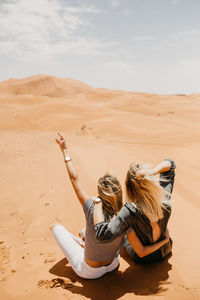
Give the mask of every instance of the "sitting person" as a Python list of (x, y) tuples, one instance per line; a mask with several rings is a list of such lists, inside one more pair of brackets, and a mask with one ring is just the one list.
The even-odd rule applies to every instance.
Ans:
[[(100, 277), (105, 274), (112, 271), (118, 267), (119, 263), (119, 253), (123, 244), (124, 234), (117, 237), (113, 240), (108, 242), (100, 242), (95, 238), (94, 221), (93, 222), (94, 207), (95, 203), (102, 203), (103, 213), (103, 221), (110, 221), (112, 217), (118, 213), (122, 207), (122, 191), (120, 183), (116, 177), (109, 174), (105, 175), (98, 180), (98, 197), (93, 198), (89, 198), (81, 185), (76, 171), (70, 158), (66, 143), (62, 135), (58, 134), (56, 141), (58, 143), (63, 154), (68, 174), (75, 192), (83, 208), (85, 216), (86, 222), (85, 245), (82, 248), (82, 240), (68, 232), (61, 224), (55, 224), (51, 229), (56, 240), (70, 264), (75, 273), (82, 278), (93, 279)], [(135, 235), (135, 243), (140, 245), (143, 249), (143, 251), (150, 253), (161, 247), (163, 245), (168, 242), (169, 238), (168, 236), (154, 245), (146, 246), (141, 245), (139, 239)]]
[[(171, 213), (171, 205), (170, 200), (174, 185), (175, 169), (175, 165), (174, 161), (170, 159), (166, 159), (159, 164), (153, 169), (143, 165), (131, 165), (127, 173), (125, 185), (126, 187), (126, 191), (129, 202), (126, 203), (117, 216), (113, 218), (110, 222), (104, 222), (102, 211), (100, 204), (96, 205), (94, 212), (96, 237), (101, 241), (112, 241), (123, 233), (127, 231), (127, 238), (124, 246), (134, 261), (144, 263), (158, 261), (163, 259), (171, 253), (172, 245), (172, 241), (169, 237), (169, 241), (152, 253), (144, 255), (144, 251), (140, 252), (136, 251), (135, 237), (138, 237), (143, 246), (151, 245), (164, 239), (168, 221)], [(160, 174), (159, 181), (160, 185), (156, 182), (155, 177), (156, 174)]]

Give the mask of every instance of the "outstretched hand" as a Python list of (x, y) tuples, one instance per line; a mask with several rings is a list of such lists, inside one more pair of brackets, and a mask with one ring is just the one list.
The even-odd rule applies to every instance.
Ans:
[(63, 136), (58, 132), (57, 131), (57, 135), (56, 139), (55, 139), (57, 144), (59, 145), (62, 152), (65, 150), (67, 150), (67, 147), (66, 142)]

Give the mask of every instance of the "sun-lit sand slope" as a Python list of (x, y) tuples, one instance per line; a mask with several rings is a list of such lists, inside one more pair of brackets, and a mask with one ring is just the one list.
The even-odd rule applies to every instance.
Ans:
[[(40, 75), (20, 80), (11, 79), (0, 83), (0, 166), (1, 170), (0, 189), (0, 300), (15, 299), (93, 299), (97, 300), (134, 299), (157, 299), (158, 294), (163, 299), (200, 299), (200, 200), (199, 195), (200, 155), (200, 95), (159, 95), (100, 89), (93, 88), (79, 81)], [(83, 280), (74, 274), (54, 240), (49, 229), (51, 223), (60, 222), (76, 235), (84, 225), (84, 216), (69, 181), (59, 148), (55, 141), (56, 131), (61, 131), (66, 138), (73, 161), (78, 171), (82, 184), (89, 195), (96, 195), (96, 180), (107, 171), (114, 171), (123, 183), (129, 162), (146, 162), (154, 164), (167, 157), (174, 158), (177, 165), (176, 180), (173, 199), (173, 211), (169, 226), (170, 233), (174, 241), (172, 257), (162, 263), (144, 266), (134, 264), (126, 256), (122, 256), (119, 270), (96, 280)], [(56, 278), (58, 288), (52, 288)]]

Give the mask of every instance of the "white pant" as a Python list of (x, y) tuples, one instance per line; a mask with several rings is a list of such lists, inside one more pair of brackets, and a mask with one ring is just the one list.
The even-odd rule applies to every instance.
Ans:
[(100, 277), (109, 272), (113, 271), (119, 264), (119, 257), (116, 257), (112, 262), (112, 263), (107, 266), (103, 266), (98, 268), (94, 268), (90, 266), (85, 262), (84, 255), (84, 248), (79, 244), (83, 243), (81, 239), (73, 235), (65, 229), (62, 225), (58, 224), (56, 224), (52, 227), (52, 231), (54, 236), (56, 240), (70, 264), (75, 273), (79, 276), (83, 278), (90, 279), (94, 279)]

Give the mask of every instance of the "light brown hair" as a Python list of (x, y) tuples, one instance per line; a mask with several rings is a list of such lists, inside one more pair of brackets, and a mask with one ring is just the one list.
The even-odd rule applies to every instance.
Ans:
[(98, 183), (98, 192), (99, 196), (102, 200), (103, 209), (107, 214), (110, 220), (115, 214), (116, 215), (122, 207), (123, 204), (122, 199), (122, 190), (121, 185), (118, 179), (114, 176), (107, 172), (104, 176), (99, 178)]
[(163, 217), (163, 213), (162, 208), (163, 207), (162, 200), (164, 196), (164, 190), (158, 184), (153, 176), (145, 176), (138, 179), (137, 172), (142, 169), (147, 168), (147, 166), (138, 164), (137, 165), (131, 164), (128, 170), (125, 183), (128, 200), (134, 203), (140, 212), (141, 211), (152, 223), (156, 222)]

